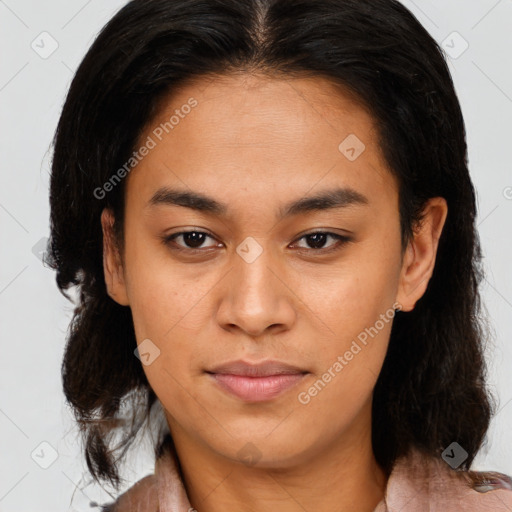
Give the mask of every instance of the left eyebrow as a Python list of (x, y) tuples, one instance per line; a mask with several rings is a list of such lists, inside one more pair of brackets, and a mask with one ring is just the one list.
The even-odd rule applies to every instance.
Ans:
[(348, 207), (354, 205), (365, 205), (369, 204), (369, 198), (349, 187), (338, 188), (321, 191), (315, 195), (305, 197), (290, 203), (280, 210), (279, 215), (279, 219), (294, 215), (306, 213), (313, 211), (317, 211)]
[[(278, 212), (278, 219), (309, 212), (348, 207), (352, 205), (366, 205), (370, 203), (367, 197), (350, 187), (323, 190), (314, 195), (295, 200), (281, 207)], [(148, 202), (148, 206), (167, 205), (181, 206), (220, 217), (227, 215), (229, 209), (228, 205), (199, 192), (161, 187), (156, 191)]]

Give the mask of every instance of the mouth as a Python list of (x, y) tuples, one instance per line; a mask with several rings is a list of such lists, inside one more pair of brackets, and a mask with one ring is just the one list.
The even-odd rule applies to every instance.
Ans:
[(276, 361), (267, 361), (257, 364), (253, 364), (240, 360), (218, 366), (206, 372), (221, 390), (246, 402), (261, 402), (270, 400), (282, 394), (298, 384), (309, 372), (291, 365)]

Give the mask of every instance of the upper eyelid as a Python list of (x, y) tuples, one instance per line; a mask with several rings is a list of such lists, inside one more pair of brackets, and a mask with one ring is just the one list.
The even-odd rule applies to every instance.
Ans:
[[(319, 233), (321, 234), (325, 234), (334, 238), (339, 242), (347, 242), (352, 239), (349, 235), (344, 235), (325, 230), (320, 229), (315, 231), (309, 231), (298, 236), (292, 243), (296, 243), (305, 237)], [(217, 240), (214, 236), (205, 231), (198, 229), (191, 229), (183, 231), (177, 232), (165, 237), (166, 240), (175, 239), (182, 235), (189, 233), (200, 233), (205, 235), (213, 240)], [(184, 247), (184, 249), (195, 250), (201, 250), (201, 248), (197, 249), (190, 248)]]

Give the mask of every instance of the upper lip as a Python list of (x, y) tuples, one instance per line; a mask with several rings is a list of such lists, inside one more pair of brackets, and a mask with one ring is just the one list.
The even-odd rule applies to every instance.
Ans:
[(216, 366), (212, 369), (207, 371), (209, 373), (244, 376), (255, 377), (261, 377), (277, 375), (302, 374), (307, 372), (301, 368), (278, 361), (271, 360), (258, 363), (250, 363), (242, 360), (238, 360)]

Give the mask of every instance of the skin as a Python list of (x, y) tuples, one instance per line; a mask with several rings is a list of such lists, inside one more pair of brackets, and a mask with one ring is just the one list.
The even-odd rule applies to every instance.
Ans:
[[(378, 145), (374, 119), (350, 94), (322, 78), (271, 79), (251, 73), (194, 81), (169, 98), (141, 136), (142, 142), (192, 96), (199, 103), (127, 176), (124, 251), (118, 250), (112, 234), (112, 213), (105, 208), (102, 215), (105, 278), (110, 296), (120, 304), (131, 307), (138, 344), (148, 338), (161, 352), (144, 370), (152, 387), (162, 403), (182, 467), (185, 486), (192, 506), (201, 512), (246, 511), (373, 511), (383, 496), (388, 477), (378, 465), (371, 448), (371, 396), (386, 353), (392, 324), (390, 320), (306, 405), (298, 400), (351, 346), (354, 339), (396, 305), (409, 312), (424, 293), (434, 267), (438, 241), (448, 212), (444, 198), (432, 198), (425, 207), (425, 220), (405, 250), (401, 252), (397, 182), (388, 169)], [(205, 372), (209, 367), (239, 359), (256, 362), (272, 359), (287, 362), (310, 372), (299, 384), (267, 402), (247, 403), (222, 391)], [(367, 197), (368, 203), (298, 214), (279, 219), (278, 210), (292, 201), (335, 187), (350, 187)], [(200, 192), (228, 205), (225, 217), (171, 204), (147, 205), (155, 190), (165, 186)], [(166, 246), (161, 240), (165, 235), (197, 230), (209, 233), (195, 256), (183, 236)], [(364, 142), (365, 150), (351, 162), (337, 147), (351, 133)], [(263, 252), (250, 264), (235, 251), (247, 237), (253, 237)], [(326, 236), (324, 245), (304, 236), (314, 231), (351, 236), (351, 241), (340, 246), (338, 240)]]

